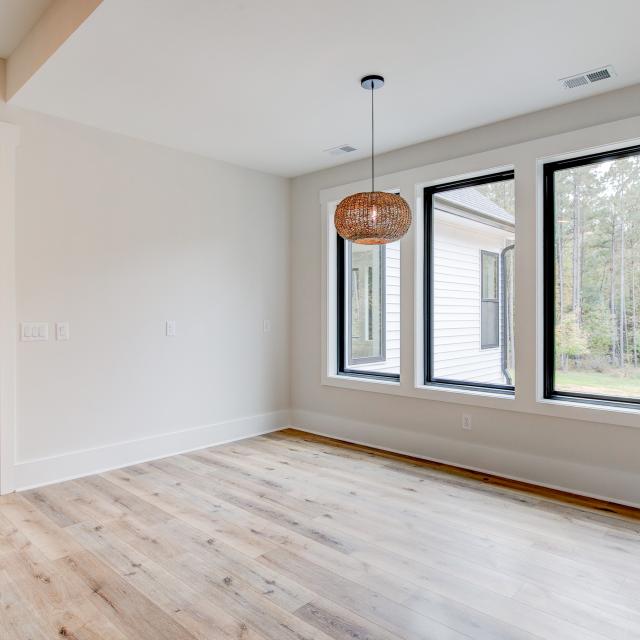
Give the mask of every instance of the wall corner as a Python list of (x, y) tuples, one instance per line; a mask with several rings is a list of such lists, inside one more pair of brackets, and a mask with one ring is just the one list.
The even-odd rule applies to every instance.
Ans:
[(16, 396), (16, 297), (15, 274), (15, 179), (16, 147), (19, 142), (19, 129), (16, 125), (0, 122), (0, 495), (14, 491)]
[(6, 60), (0, 57), (0, 103), (6, 102)]

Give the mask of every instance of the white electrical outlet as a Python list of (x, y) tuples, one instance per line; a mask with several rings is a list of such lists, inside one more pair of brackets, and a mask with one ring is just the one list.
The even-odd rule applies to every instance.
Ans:
[(38, 322), (26, 322), (21, 324), (21, 330), (20, 335), (22, 341), (48, 341), (48, 323)]
[(472, 419), (470, 414), (462, 414), (462, 429), (467, 430), (472, 430)]
[(166, 323), (166, 336), (169, 337), (175, 337), (176, 335), (176, 321), (174, 320), (167, 320)]
[(70, 339), (70, 328), (68, 322), (58, 322), (55, 324), (56, 338), (57, 341), (66, 341)]

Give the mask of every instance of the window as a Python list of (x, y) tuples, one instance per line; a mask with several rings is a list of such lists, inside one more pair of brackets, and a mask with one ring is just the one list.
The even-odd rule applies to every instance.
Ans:
[(425, 303), (425, 383), (489, 389), (509, 393), (514, 389), (513, 296), (513, 264), (515, 232), (514, 174), (510, 171), (474, 179), (453, 182), (426, 188), (424, 193), (425, 223), (424, 297)]
[(498, 254), (481, 249), (481, 349), (495, 348), (499, 346), (499, 321), (500, 317), (499, 308), (498, 285)]
[(383, 245), (359, 245), (344, 240), (338, 236), (337, 249), (338, 257), (338, 373), (398, 380), (400, 371), (400, 249), (399, 242)]
[(612, 152), (589, 155), (580, 158), (546, 164), (544, 168), (544, 304), (545, 397), (601, 403), (640, 403), (640, 146)]

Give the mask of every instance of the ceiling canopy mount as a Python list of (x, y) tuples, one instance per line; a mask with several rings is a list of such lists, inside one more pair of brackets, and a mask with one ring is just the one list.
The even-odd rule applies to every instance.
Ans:
[(361, 85), (363, 89), (370, 90), (375, 90), (384, 87), (384, 77), (380, 75), (366, 75), (361, 80)]

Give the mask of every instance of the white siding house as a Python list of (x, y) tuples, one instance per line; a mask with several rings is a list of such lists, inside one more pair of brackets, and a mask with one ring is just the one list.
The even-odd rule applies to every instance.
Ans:
[[(433, 232), (433, 378), (493, 384), (509, 383), (503, 372), (503, 347), (506, 333), (503, 329), (504, 303), (501, 283), (503, 256), (513, 255), (502, 252), (514, 244), (514, 217), (473, 187), (438, 193), (434, 199)], [(487, 346), (482, 334), (482, 266), (483, 254), (495, 261), (495, 278), (495, 317), (488, 319), (497, 328), (494, 341)]]
[[(510, 384), (503, 372), (505, 361), (508, 369), (512, 368), (513, 353), (510, 338), (511, 330), (504, 331), (504, 294), (501, 285), (503, 251), (514, 244), (514, 216), (472, 187), (438, 193), (434, 199), (433, 234), (433, 377), (439, 379), (494, 384)], [(352, 370), (400, 373), (400, 243), (386, 245), (384, 302), (385, 316), (384, 331), (385, 337), (384, 360), (352, 365)], [(489, 320), (498, 327), (492, 346), (483, 345), (482, 324), (482, 257), (484, 251), (495, 257), (496, 273), (495, 316)], [(504, 352), (505, 340), (510, 343)]]
[(376, 370), (385, 373), (394, 373), (399, 374), (400, 369), (400, 242), (386, 244), (385, 312), (386, 322), (386, 336), (385, 361), (377, 364)]

